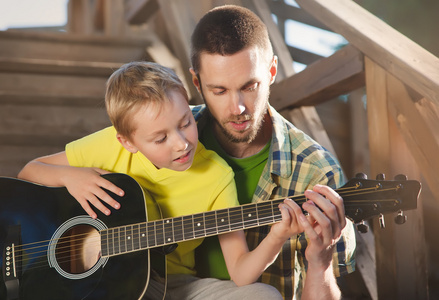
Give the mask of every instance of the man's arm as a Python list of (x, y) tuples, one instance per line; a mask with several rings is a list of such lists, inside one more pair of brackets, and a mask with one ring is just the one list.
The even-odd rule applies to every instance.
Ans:
[(88, 214), (93, 218), (98, 217), (89, 204), (91, 204), (105, 214), (109, 215), (110, 211), (101, 201), (105, 202), (116, 209), (120, 209), (120, 204), (110, 197), (103, 189), (106, 189), (123, 197), (124, 191), (99, 175), (101, 175), (109, 172), (96, 168), (82, 168), (70, 166), (65, 151), (58, 153), (38, 158), (31, 161), (20, 171), (17, 177), (22, 179), (49, 186), (65, 186), (69, 192), (81, 205)]
[(303, 209), (309, 213), (308, 217), (299, 214), (299, 220), (309, 241), (305, 254), (308, 264), (307, 274), (302, 295), (302, 299), (340, 299), (341, 293), (339, 289), (333, 272), (332, 261), (333, 250), (342, 233), (343, 228), (346, 226), (346, 221), (343, 202), (342, 198), (332, 189), (326, 186), (316, 185), (312, 191), (306, 191), (305, 195), (309, 201), (306, 202), (302, 205)]

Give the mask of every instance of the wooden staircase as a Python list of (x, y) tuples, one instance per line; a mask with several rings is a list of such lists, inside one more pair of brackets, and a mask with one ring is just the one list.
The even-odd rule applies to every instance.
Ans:
[(82, 36), (56, 32), (52, 33), (41, 32), (3, 31), (0, 35), (0, 172), (1, 176), (15, 176), (25, 163), (38, 156), (63, 150), (66, 143), (102, 128), (110, 124), (104, 106), (105, 82), (113, 71), (126, 62), (145, 58), (148, 42), (146, 38), (120, 38), (97, 36)]

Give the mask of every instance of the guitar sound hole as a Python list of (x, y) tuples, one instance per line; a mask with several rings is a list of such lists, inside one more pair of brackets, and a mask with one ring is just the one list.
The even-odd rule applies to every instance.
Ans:
[(55, 255), (58, 265), (66, 272), (72, 274), (79, 274), (87, 271), (93, 267), (97, 263), (100, 258), (100, 234), (94, 227), (87, 225), (78, 225), (71, 228), (64, 233), (58, 241), (56, 246)]

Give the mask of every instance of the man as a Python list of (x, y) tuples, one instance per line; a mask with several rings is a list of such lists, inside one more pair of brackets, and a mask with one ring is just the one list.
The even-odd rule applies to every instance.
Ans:
[[(326, 150), (287, 121), (269, 105), (269, 90), (276, 77), (277, 69), (277, 59), (273, 52), (266, 27), (256, 15), (247, 9), (237, 6), (223, 6), (211, 10), (199, 21), (192, 35), (192, 80), (204, 99), (205, 106), (193, 107), (193, 113), (198, 123), (200, 141), (209, 149), (214, 150), (234, 169), (239, 201), (242, 204), (295, 195), (304, 194), (309, 200), (301, 207), (310, 214), (305, 222), (299, 222), (303, 233), (285, 243), (279, 256), (261, 277), (261, 281), (277, 287), (285, 299), (299, 298), (306, 299), (337, 299), (341, 296), (334, 276), (354, 271), (355, 236), (352, 223), (346, 221), (342, 198), (332, 190), (343, 183), (343, 174), (335, 158)], [(219, 247), (209, 241), (203, 250), (211, 252), (204, 262), (200, 260), (200, 265), (206, 265), (210, 276), (227, 279), (227, 274), (217, 261)], [(266, 226), (248, 230), (247, 239), (250, 249), (258, 245), (269, 231)]]

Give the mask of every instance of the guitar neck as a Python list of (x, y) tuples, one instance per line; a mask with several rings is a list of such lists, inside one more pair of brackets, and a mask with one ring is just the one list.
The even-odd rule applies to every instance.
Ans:
[[(110, 256), (177, 243), (239, 230), (252, 228), (275, 223), (282, 219), (278, 206), (285, 198), (281, 198), (272, 200), (248, 204), (230, 208), (171, 218), (106, 229), (101, 231), (101, 256)], [(335, 191), (343, 197), (346, 217), (356, 223), (387, 213), (415, 209), (421, 186), (419, 182), (411, 180), (397, 180), (393, 181), (371, 180), (353, 178), (342, 187)], [(303, 195), (288, 197), (300, 205), (307, 199)]]
[(281, 221), (282, 217), (278, 207), (279, 203), (283, 202), (283, 199), (276, 200), (244, 205), (230, 208), (171, 218), (106, 229), (101, 231), (101, 246), (102, 256), (112, 256), (129, 252), (152, 248), (205, 237), (217, 235), (223, 233), (267, 225)]

